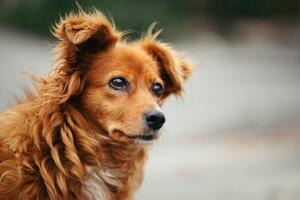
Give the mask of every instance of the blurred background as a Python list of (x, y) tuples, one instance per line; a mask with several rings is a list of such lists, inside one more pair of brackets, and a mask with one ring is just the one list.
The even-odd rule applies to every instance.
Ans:
[[(186, 85), (183, 99), (170, 98), (163, 108), (167, 116), (167, 120), (162, 139), (153, 146), (147, 163), (144, 182), (136, 197), (137, 200), (169, 199), (176, 200), (193, 200), (197, 199), (214, 200), (300, 200), (300, 12), (300, 0), (154, 0), (150, 1), (144, 0), (97, 0), (76, 1), (85, 9), (95, 7), (112, 17), (120, 30), (132, 30), (131, 39), (137, 38), (154, 21), (158, 21), (158, 28), (164, 28), (161, 39), (171, 43), (191, 58), (195, 64), (195, 72)], [(60, 16), (72, 10), (77, 10), (76, 3), (70, 0), (0, 0), (0, 111), (5, 110), (13, 101), (15, 95), (22, 96), (22, 88), (31, 83), (19, 73), (25, 70), (45, 77), (53, 64), (51, 49), (55, 44), (55, 40), (49, 33), (49, 29)]]

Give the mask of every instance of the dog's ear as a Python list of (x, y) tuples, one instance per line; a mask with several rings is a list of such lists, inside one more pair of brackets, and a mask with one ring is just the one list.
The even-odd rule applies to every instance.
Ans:
[(53, 34), (60, 42), (57, 48), (58, 53), (63, 54), (71, 64), (78, 64), (84, 56), (99, 52), (104, 51), (111, 47), (115, 45), (118, 40), (122, 34), (115, 30), (114, 26), (103, 14), (96, 10), (90, 13), (86, 13), (81, 10), (78, 14), (70, 14), (60, 20), (53, 29)]
[(140, 41), (141, 47), (156, 60), (160, 68), (160, 73), (165, 85), (164, 92), (165, 97), (172, 93), (176, 95), (180, 95), (183, 88), (183, 84), (185, 80), (189, 77), (192, 71), (191, 65), (187, 62), (185, 58), (181, 56), (167, 44), (158, 41), (151, 35), (144, 38)]

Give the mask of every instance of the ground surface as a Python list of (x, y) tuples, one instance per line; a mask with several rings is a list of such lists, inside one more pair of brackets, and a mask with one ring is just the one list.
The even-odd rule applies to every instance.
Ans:
[[(145, 181), (136, 199), (147, 200), (159, 199), (186, 200), (204, 199), (209, 200), (298, 200), (300, 196), (300, 89), (300, 52), (297, 44), (284, 46), (272, 42), (264, 37), (236, 43), (229, 43), (217, 37), (211, 37), (178, 42), (179, 48), (189, 53), (194, 60), (196, 65), (195, 73), (187, 84), (186, 90), (183, 99), (171, 98), (164, 107), (167, 116), (167, 120), (162, 139), (153, 146), (147, 163)], [(37, 38), (27, 34), (0, 28), (0, 110), (4, 110), (12, 101), (14, 94), (20, 95), (26, 79), (20, 75), (20, 71), (29, 71), (39, 75), (46, 75), (51, 67), (51, 56), (50, 49), (53, 43), (41, 38)]]

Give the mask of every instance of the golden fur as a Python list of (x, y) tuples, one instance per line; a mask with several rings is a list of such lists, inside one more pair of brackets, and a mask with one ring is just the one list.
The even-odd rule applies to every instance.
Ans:
[[(70, 14), (61, 20), (53, 29), (53, 34), (60, 41), (55, 49), (57, 53), (56, 64), (47, 78), (43, 79), (35, 78), (37, 84), (35, 92), (28, 92), (26, 100), (19, 102), (7, 111), (0, 114), (0, 199), (106, 199), (115, 200), (132, 199), (143, 178), (143, 170), (144, 162), (147, 156), (147, 146), (140, 143), (132, 137), (143, 133), (143, 125), (139, 120), (144, 111), (151, 108), (158, 108), (169, 94), (180, 94), (184, 80), (188, 78), (191, 71), (188, 63), (167, 45), (156, 40), (156, 35), (149, 33), (138, 41), (132, 42), (126, 42), (122, 37), (122, 33), (117, 31), (111, 23), (99, 12), (95, 10), (89, 14), (81, 11), (77, 14)], [(114, 91), (107, 87), (107, 82), (114, 73), (120, 74), (128, 78), (131, 84), (130, 93), (126, 94)], [(158, 97), (153, 96), (148, 87), (152, 80), (162, 83), (164, 89), (163, 94)]]

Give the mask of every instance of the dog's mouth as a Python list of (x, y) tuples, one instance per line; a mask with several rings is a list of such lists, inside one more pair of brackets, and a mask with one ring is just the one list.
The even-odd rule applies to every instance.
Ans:
[(158, 134), (156, 132), (147, 134), (137, 135), (129, 135), (120, 130), (115, 129), (110, 135), (112, 138), (121, 141), (152, 141), (156, 139)]
[(131, 139), (136, 139), (148, 141), (154, 140), (156, 137), (153, 135), (137, 135), (135, 136), (126, 136), (129, 137)]

